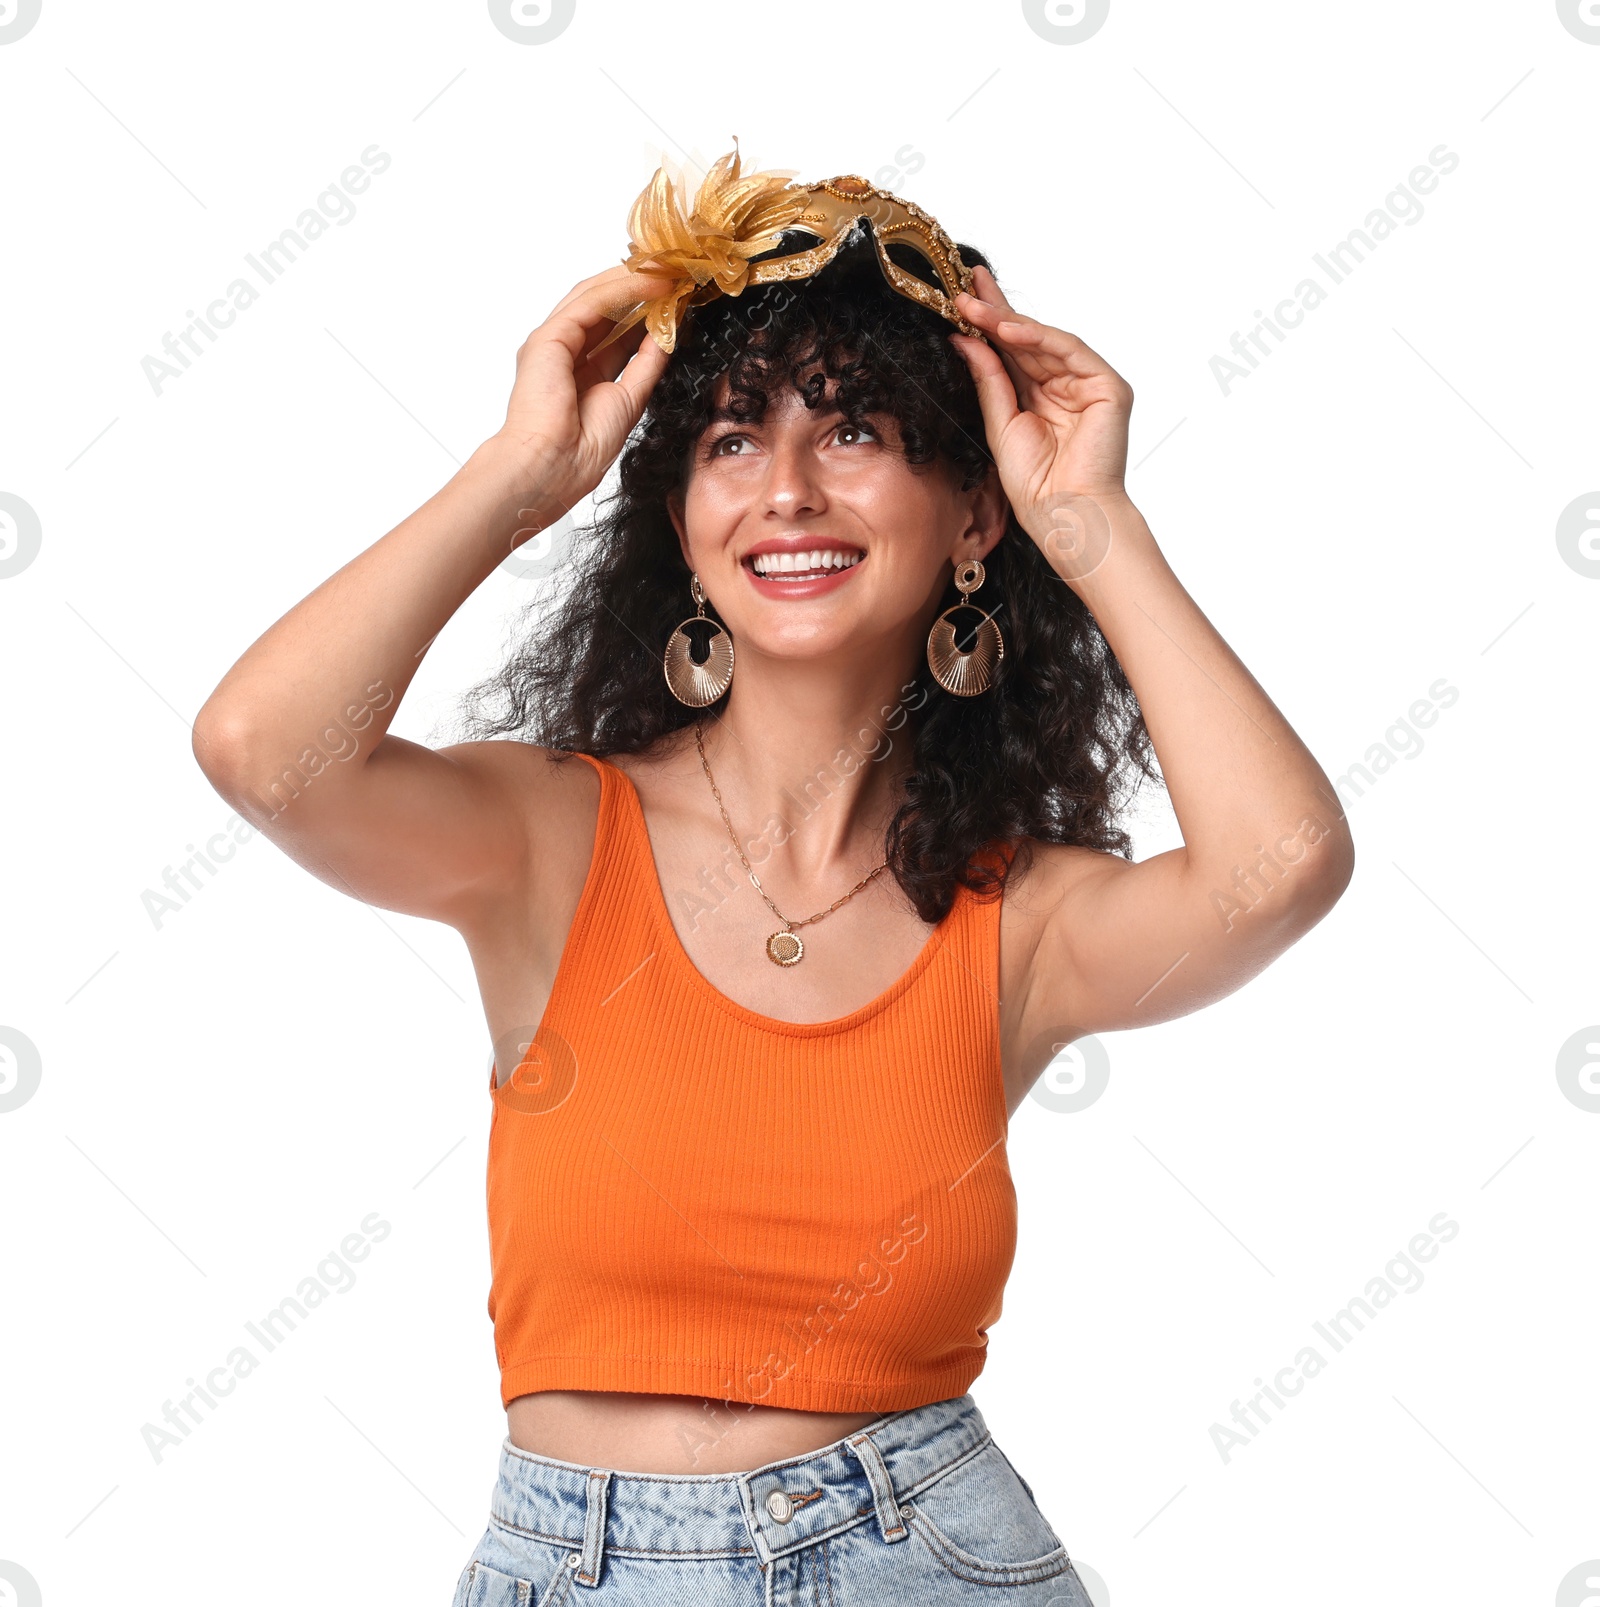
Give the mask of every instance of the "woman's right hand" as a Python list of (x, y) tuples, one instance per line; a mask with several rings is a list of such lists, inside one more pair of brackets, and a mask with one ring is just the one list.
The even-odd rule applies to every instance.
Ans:
[(635, 272), (619, 265), (579, 282), (529, 336), (517, 353), (517, 372), (499, 440), (537, 490), (537, 505), (552, 523), (597, 486), (621, 450), (669, 359), (641, 325), (596, 355), (591, 351), (613, 328), (613, 318), (636, 303), (667, 292), (672, 282), (667, 275)]

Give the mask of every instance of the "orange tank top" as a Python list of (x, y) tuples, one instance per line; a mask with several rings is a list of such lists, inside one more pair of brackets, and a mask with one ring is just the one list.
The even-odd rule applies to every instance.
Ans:
[(964, 887), (909, 969), (876, 999), (830, 1022), (793, 1023), (753, 1013), (710, 986), (683, 949), (664, 900), (637, 791), (622, 770), (588, 754), (601, 787), (593, 856), (541, 1025), (511, 1077), (491, 1090), (487, 1198), (492, 1277), (489, 1301), (503, 1400), (550, 1389), (662, 1392), (818, 1411), (893, 1411), (963, 1394), (981, 1369), (1016, 1247), (1016, 1200), (1008, 1163), (998, 1024), (999, 897), (981, 899)]

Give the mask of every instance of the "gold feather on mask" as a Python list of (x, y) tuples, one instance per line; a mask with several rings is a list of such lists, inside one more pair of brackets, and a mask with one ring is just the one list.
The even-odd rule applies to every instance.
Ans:
[(664, 163), (635, 201), (629, 215), (630, 250), (622, 265), (636, 272), (653, 263), (674, 280), (670, 291), (614, 314), (618, 325), (594, 350), (598, 353), (643, 318), (651, 336), (669, 355), (675, 348), (676, 334), (686, 307), (722, 295), (740, 295), (749, 283), (749, 260), (777, 245), (782, 231), (797, 220), (807, 204), (804, 191), (790, 184), (794, 170), (766, 170), (741, 176), (737, 136), (732, 150), (716, 162), (703, 179), (691, 209), (685, 210), (687, 193), (680, 195)]

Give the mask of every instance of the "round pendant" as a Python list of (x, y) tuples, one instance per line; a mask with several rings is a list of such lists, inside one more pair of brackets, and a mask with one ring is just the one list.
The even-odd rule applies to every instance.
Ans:
[(772, 934), (766, 942), (766, 951), (768, 956), (774, 963), (784, 966), (789, 966), (798, 962), (803, 956), (803, 942), (793, 931), (784, 930)]

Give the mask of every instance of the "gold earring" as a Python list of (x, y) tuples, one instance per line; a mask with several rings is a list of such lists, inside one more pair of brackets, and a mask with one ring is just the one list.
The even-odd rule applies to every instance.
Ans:
[(697, 614), (681, 622), (672, 632), (664, 654), (663, 667), (669, 689), (680, 702), (693, 707), (704, 707), (714, 702), (727, 691), (733, 675), (734, 650), (731, 636), (718, 622), (707, 621), (715, 628), (704, 664), (694, 662), (690, 650), (693, 639), (685, 628), (687, 624), (706, 619), (705, 610), (706, 594), (696, 574), (691, 576), (691, 590), (697, 604)]
[[(954, 578), (963, 600), (945, 611), (936, 619), (928, 637), (927, 658), (931, 672), (945, 690), (959, 696), (974, 696), (990, 688), (1004, 651), (1003, 640), (998, 626), (990, 615), (967, 600), (970, 594), (982, 586), (985, 576), (984, 564), (974, 558), (958, 562)], [(977, 627), (976, 639), (971, 650), (965, 653), (957, 646), (956, 629), (948, 616), (968, 607), (982, 615), (983, 623)]]

